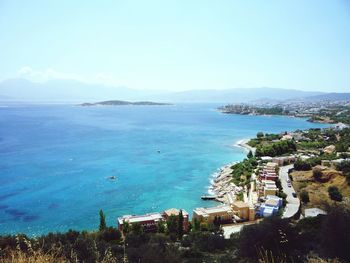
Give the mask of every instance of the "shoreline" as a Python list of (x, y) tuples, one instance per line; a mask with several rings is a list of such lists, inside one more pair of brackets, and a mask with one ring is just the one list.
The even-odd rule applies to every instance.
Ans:
[(236, 147), (242, 148), (248, 153), (250, 151), (252, 151), (253, 154), (255, 154), (256, 148), (249, 146), (248, 143), (251, 139), (249, 139), (245, 138), (247, 139), (242, 139), (236, 142), (237, 143), (233, 145)]
[[(208, 189), (208, 193), (215, 196), (215, 201), (225, 204), (230, 204), (237, 200), (236, 195), (240, 193), (245, 189), (243, 187), (235, 185), (232, 181), (232, 175), (231, 177), (232, 170), (232, 166), (241, 161), (238, 161), (220, 166), (219, 171), (213, 174), (213, 179), (210, 179), (210, 185)], [(254, 155), (256, 149), (246, 144), (251, 140), (246, 138), (237, 141), (233, 146), (243, 149), (245, 153), (251, 151)]]
[(335, 124), (338, 122), (330, 119), (313, 120), (312, 117), (313, 117), (312, 115), (308, 116), (289, 115), (287, 114), (267, 114), (251, 113), (243, 114), (245, 113), (234, 112), (220, 109), (216, 109), (220, 112), (226, 114), (249, 115), (247, 116), (262, 116), (269, 117), (278, 116), (285, 117), (296, 118), (307, 119), (305, 120), (312, 123), (329, 124)]

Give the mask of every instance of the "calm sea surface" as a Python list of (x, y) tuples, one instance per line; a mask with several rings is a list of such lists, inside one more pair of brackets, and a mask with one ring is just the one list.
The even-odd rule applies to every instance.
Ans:
[[(255, 136), (258, 131), (271, 132), (322, 127), (320, 124), (313, 124), (301, 119), (277, 117), (228, 115), (217, 112), (216, 105), (133, 106), (101, 107), (80, 107), (68, 105), (50, 106), (22, 106), (0, 107), (0, 233), (12, 233), (23, 232), (29, 234), (35, 234), (72, 229), (94, 229), (98, 227), (98, 210), (103, 209), (107, 216), (107, 224), (116, 226), (116, 217), (125, 214), (141, 214), (173, 207), (182, 208), (191, 213), (193, 208), (200, 206), (211, 206), (216, 203), (201, 201), (200, 196), (208, 191), (209, 177), (224, 164), (242, 159), (245, 155), (243, 150), (233, 146), (238, 140)], [(109, 176), (115, 176), (117, 180), (110, 180)]]

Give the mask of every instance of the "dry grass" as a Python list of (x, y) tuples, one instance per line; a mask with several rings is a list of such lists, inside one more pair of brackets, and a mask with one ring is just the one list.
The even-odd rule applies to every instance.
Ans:
[[(32, 241), (22, 236), (17, 235), (16, 238), (16, 248), (0, 250), (0, 262), (3, 263), (58, 263), (79, 262), (79, 261), (75, 252), (71, 250), (70, 256), (71, 260), (69, 260), (63, 256), (62, 249), (61, 247), (52, 247), (49, 251), (45, 252), (43, 251), (42, 247), (39, 247), (37, 241)], [(99, 263), (118, 263), (118, 261), (112, 254), (111, 249), (106, 249), (104, 254), (100, 258)]]
[(285, 255), (281, 256), (277, 256), (272, 253), (272, 251), (264, 250), (265, 249), (262, 249), (258, 250), (258, 255), (259, 257), (258, 262), (261, 263), (284, 263), (288, 262), (287, 258)]
[(340, 263), (342, 262), (337, 259), (324, 259), (317, 257), (311, 257), (313, 258), (308, 258), (307, 261), (307, 263)]
[(328, 186), (336, 186), (340, 191), (344, 197), (350, 197), (350, 187), (347, 182), (345, 177), (338, 171), (331, 169), (327, 169), (322, 172), (324, 178), (328, 178), (328, 182), (318, 182), (314, 180), (313, 176), (312, 171), (301, 171), (293, 172), (291, 175), (293, 179), (292, 183), (295, 190), (298, 194), (302, 191), (307, 191), (309, 194), (310, 202), (302, 207), (304, 208), (317, 207), (324, 209), (329, 205), (333, 204), (334, 200), (333, 202), (329, 197), (328, 192)]
[(8, 252), (6, 257), (0, 259), (2, 263), (49, 263), (47, 262), (54, 263), (63, 263), (70, 262), (65, 259), (54, 254), (43, 253), (41, 250), (30, 253), (25, 253), (21, 251), (16, 250)]

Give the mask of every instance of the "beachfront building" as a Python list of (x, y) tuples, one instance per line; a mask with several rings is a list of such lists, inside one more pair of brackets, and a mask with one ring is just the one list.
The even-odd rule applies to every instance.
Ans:
[(260, 174), (260, 180), (271, 180), (276, 181), (278, 178), (277, 170), (278, 168), (278, 163), (268, 162), (263, 168)]
[[(163, 217), (165, 221), (171, 216), (175, 216), (178, 217), (180, 212), (180, 210), (179, 209), (173, 208), (166, 210), (163, 213)], [(188, 232), (189, 228), (189, 215), (185, 210), (181, 210), (182, 211), (183, 219), (183, 230), (186, 232)]]
[(246, 203), (242, 201), (235, 201), (235, 202), (231, 204), (233, 210), (236, 215), (242, 219), (247, 220), (249, 220), (249, 205)]
[[(166, 222), (167, 220), (170, 216), (174, 216), (178, 217), (180, 212), (180, 210), (175, 208), (171, 208), (171, 209), (166, 210), (162, 213), (150, 213), (143, 215), (125, 215), (121, 217), (118, 218), (118, 229), (122, 231), (123, 227), (124, 224), (127, 223), (132, 226), (134, 224), (140, 224), (143, 228), (145, 232), (153, 232), (157, 231), (158, 226), (159, 222)], [(183, 228), (186, 233), (189, 229), (189, 214), (184, 210), (182, 210), (183, 220)]]
[(258, 193), (259, 197), (265, 197), (268, 195), (276, 195), (278, 189), (276, 185), (275, 181), (271, 180), (263, 180), (257, 183), (257, 185)]
[(272, 162), (278, 164), (276, 165), (281, 166), (293, 163), (297, 160), (296, 159), (294, 155), (292, 155), (290, 156), (273, 157), (272, 159)]
[(121, 232), (123, 230), (123, 226), (126, 222), (130, 225), (136, 224), (140, 224), (146, 232), (153, 232), (157, 230), (158, 223), (162, 221), (164, 221), (163, 215), (160, 213), (148, 213), (150, 214), (140, 215), (125, 215), (121, 217), (118, 218), (118, 228)]
[(268, 217), (273, 215), (276, 214), (281, 207), (282, 205), (282, 199), (274, 195), (268, 195), (266, 198), (266, 199), (265, 203), (261, 204), (258, 211), (259, 216), (264, 217)]
[(193, 210), (193, 220), (197, 220), (200, 222), (210, 223), (214, 223), (214, 220), (217, 219), (222, 223), (232, 223), (233, 221), (234, 216), (234, 212), (232, 208), (230, 206), (226, 205), (222, 205), (220, 206), (208, 208), (197, 208)]

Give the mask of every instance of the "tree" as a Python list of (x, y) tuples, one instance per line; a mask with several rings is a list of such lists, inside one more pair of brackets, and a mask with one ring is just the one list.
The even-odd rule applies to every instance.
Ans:
[(178, 232), (178, 221), (176, 216), (172, 215), (170, 216), (169, 216), (166, 222), (167, 226), (168, 233), (170, 233), (177, 234)]
[[(289, 220), (283, 219), (273, 216), (272, 217), (266, 218), (258, 224), (254, 224), (246, 226), (244, 226), (240, 233), (238, 242), (239, 248), (238, 252), (241, 257), (246, 258), (251, 258), (252, 262), (258, 262), (257, 258), (258, 256), (257, 250), (263, 249), (266, 251), (271, 251), (274, 255), (279, 256), (284, 255), (289, 256), (290, 253), (292, 253), (293, 249), (298, 246), (298, 242), (295, 241), (297, 234), (289, 222)], [(247, 260), (242, 262), (249, 261)]]
[(163, 221), (159, 221), (157, 225), (157, 232), (160, 233), (165, 233), (165, 225)]
[(183, 225), (184, 219), (182, 210), (180, 208), (180, 211), (178, 217), (178, 235), (179, 239), (182, 239), (183, 233)]
[(350, 161), (345, 161), (341, 162), (341, 163), (337, 165), (337, 170), (341, 171), (343, 175), (344, 176), (345, 176), (349, 185), (350, 185)]
[(257, 138), (260, 139), (263, 137), (264, 137), (264, 133), (262, 132), (258, 132), (257, 134)]
[(300, 193), (300, 195), (301, 201), (305, 204), (309, 202), (310, 201), (308, 192), (304, 190)]
[(313, 167), (313, 176), (316, 181), (320, 181), (322, 177), (322, 173), (321, 169), (315, 167), (314, 169)]
[(123, 223), (122, 231), (124, 236), (126, 236), (130, 231), (130, 226), (128, 222), (124, 220)]
[(251, 150), (250, 150), (247, 155), (247, 159), (248, 157), (249, 159), (253, 157), (253, 154)]
[(294, 169), (297, 171), (306, 171), (311, 169), (312, 168), (309, 162), (305, 161), (301, 160), (303, 159), (298, 158), (295, 163), (294, 165)]
[(349, 146), (349, 144), (345, 143), (338, 143), (334, 146), (336, 146), (336, 151), (339, 152), (346, 152), (348, 150)]
[(193, 218), (193, 231), (199, 231), (200, 229), (200, 221), (195, 218), (194, 220)]
[(219, 216), (215, 216), (213, 224), (214, 224), (214, 231), (218, 231), (220, 228), (221, 222), (221, 218)]
[(331, 257), (335, 257), (340, 258), (344, 260), (344, 262), (350, 262), (349, 243), (350, 245), (350, 211), (343, 207), (339, 206), (334, 206), (329, 212), (321, 226), (321, 232), (320, 236), (322, 240), (321, 243), (321, 251)]
[(105, 218), (105, 214), (104, 214), (102, 209), (100, 209), (99, 214), (100, 218), (100, 222), (99, 229), (101, 231), (105, 230), (107, 228)]
[(342, 201), (343, 197), (339, 190), (336, 186), (330, 186), (328, 189), (329, 196), (332, 200), (337, 201)]
[(100, 235), (99, 235), (101, 239), (107, 242), (120, 240), (121, 236), (121, 234), (119, 230), (115, 228), (111, 227), (107, 227), (103, 232), (100, 232)]
[(134, 223), (134, 225), (133, 223), (131, 227), (132, 229), (132, 233), (136, 235), (141, 235), (144, 231), (143, 226), (139, 223)]

